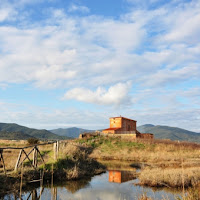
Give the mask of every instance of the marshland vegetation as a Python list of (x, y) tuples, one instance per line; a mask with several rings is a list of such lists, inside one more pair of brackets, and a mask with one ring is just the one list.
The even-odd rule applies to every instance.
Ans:
[[(139, 185), (142, 185), (154, 187), (163, 187), (184, 189), (189, 188), (193, 188), (188, 190), (189, 192), (187, 196), (187, 199), (196, 199), (200, 198), (199, 194), (198, 189), (200, 182), (200, 144), (194, 143), (176, 141), (164, 140), (143, 140), (139, 139), (135, 140), (130, 139), (128, 140), (122, 139), (119, 137), (111, 137), (97, 136), (99, 137), (94, 137), (76, 140), (77, 143), (90, 147), (94, 148), (90, 156), (91, 157), (96, 159), (111, 160), (116, 160), (131, 161), (135, 163), (140, 163), (141, 171), (138, 173)], [(144, 196), (140, 199), (147, 199), (149, 198)], [(194, 196), (198, 196), (198, 198), (192, 198), (192, 194)]]
[[(103, 165), (96, 161), (99, 159), (109, 162), (114, 160), (117, 166), (118, 161), (132, 161), (130, 167), (139, 167), (142, 169), (136, 173), (140, 185), (156, 187), (163, 187), (184, 189), (184, 195), (182, 199), (189, 200), (199, 199), (199, 194), (198, 190), (200, 179), (200, 145), (195, 143), (182, 142), (166, 140), (142, 140), (124, 139), (117, 137), (97, 136), (83, 139), (76, 139), (61, 143), (59, 157), (57, 161), (55, 161), (52, 149), (52, 145), (43, 146), (39, 147), (46, 164), (44, 165), (38, 160), (39, 168), (37, 172), (31, 169), (29, 163), (25, 163), (23, 167), (24, 183), (28, 182), (33, 179), (38, 179), (42, 169), (45, 175), (46, 179), (51, 179), (52, 171), (55, 177), (60, 180), (68, 180), (84, 178), (103, 172), (105, 169)], [(11, 172), (16, 162), (17, 154), (11, 151), (4, 152), (4, 156), (7, 170)], [(9, 175), (11, 181), (20, 180), (20, 169), (19, 172), (9, 174), (6, 179), (2, 176), (0, 176), (1, 185), (5, 185), (5, 181), (8, 181)], [(12, 144), (11, 142), (6, 144), (1, 141), (0, 143), (0, 147), (7, 146), (25, 146), (24, 142)], [(144, 195), (137, 199), (152, 199)]]

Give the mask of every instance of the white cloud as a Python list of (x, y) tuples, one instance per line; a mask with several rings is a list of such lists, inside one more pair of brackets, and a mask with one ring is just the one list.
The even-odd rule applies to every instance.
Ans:
[(7, 103), (0, 99), (0, 110), (1, 114), (0, 118), (0, 122), (9, 123), (15, 123), (33, 128), (47, 129), (51, 129), (63, 127), (81, 127), (95, 130), (102, 128), (107, 127), (108, 122), (109, 114), (105, 112), (93, 111), (84, 110), (84, 108), (80, 110), (75, 108), (71, 108), (56, 109), (51, 106), (35, 106), (28, 103), (19, 104), (13, 103)]
[[(131, 118), (136, 117), (138, 122), (138, 125), (147, 124), (152, 123), (150, 124), (159, 125), (165, 125), (170, 126), (183, 128), (191, 131), (195, 131), (199, 133), (200, 133), (200, 129), (198, 124), (199, 122), (200, 110), (195, 108), (193, 108), (181, 110), (173, 108), (173, 109), (166, 108), (166, 109), (159, 110), (161, 109), (147, 109), (144, 111), (140, 110), (135, 116), (130, 116)], [(133, 109), (132, 112), (134, 112)]]
[[(190, 42), (192, 39), (198, 40), (193, 31), (186, 32), (190, 40), (185, 40), (184, 30), (180, 31), (175, 40), (170, 37), (182, 27), (186, 31), (195, 28), (195, 34), (198, 33), (198, 26), (196, 26), (199, 15), (199, 8), (196, 3), (191, 4), (187, 3), (188, 7), (184, 6), (171, 10), (166, 6), (156, 9), (147, 10), (141, 9), (134, 10), (127, 14), (123, 15), (117, 20), (98, 16), (74, 17), (65, 14), (63, 10), (53, 9), (51, 18), (44, 20), (41, 25), (40, 23), (22, 27), (7, 26), (3, 25), (0, 29), (0, 41), (2, 53), (0, 57), (0, 81), (3, 83), (9, 83), (30, 82), (39, 87), (55, 88), (56, 87), (73, 85), (78, 88), (81, 84), (85, 87), (108, 85), (132, 79), (138, 84), (143, 84), (144, 80), (152, 85), (161, 83), (170, 84), (175, 80), (180, 82), (190, 78), (196, 77), (195, 73), (189, 72), (187, 76), (180, 72), (185, 70), (187, 66), (194, 66), (194, 63), (199, 63), (199, 57), (200, 47), (197, 43), (191, 46)], [(172, 69), (176, 67), (179, 67), (179, 72)], [(30, 1), (22, 1), (24, 5)], [(182, 13), (184, 19), (181, 24)], [(168, 47), (169, 37), (171, 42)], [(175, 10), (177, 17), (174, 18)], [(138, 50), (143, 52), (138, 54)], [(155, 31), (152, 35), (151, 31)]]
[(4, 2), (0, 2), (0, 22), (2, 22), (10, 20), (16, 20), (14, 19), (15, 17), (18, 13), (16, 9), (11, 4)]
[(87, 7), (85, 6), (75, 5), (77, 4), (73, 4), (69, 7), (68, 12), (75, 12), (80, 11), (78, 12), (89, 13), (90, 11), (91, 10)]
[(19, 109), (19, 105), (13, 105), (2, 103), (0, 102), (1, 107), (0, 110), (2, 114), (0, 117), (0, 122), (15, 123), (34, 128), (47, 129), (51, 129), (63, 127), (63, 128), (70, 127), (79, 127), (96, 130), (97, 129), (101, 129), (109, 127), (109, 117), (113, 116), (117, 116), (121, 115), (133, 119), (137, 120), (137, 125), (148, 124), (150, 123), (156, 125), (164, 125), (178, 127), (193, 131), (200, 132), (199, 124), (200, 114), (200, 110), (195, 108), (181, 110), (173, 108), (173, 109), (166, 108), (166, 109), (149, 108), (139, 109), (123, 109), (115, 111), (109, 109), (105, 112), (102, 110), (98, 112), (90, 110), (90, 111), (70, 109), (54, 110), (56, 109), (50, 108), (46, 109), (38, 107), (32, 107), (32, 110), (25, 110)]
[(200, 13), (200, 6), (198, 1), (194, 1), (191, 3), (181, 5), (175, 9), (172, 10), (172, 12), (168, 13), (168, 18), (165, 19), (165, 22), (169, 25), (169, 29), (167, 33), (163, 38), (165, 41), (170, 42), (176, 42), (174, 43), (181, 42), (191, 44), (196, 44), (199, 40), (200, 29), (199, 25), (200, 17), (199, 11)]
[[(187, 87), (188, 91), (184, 93), (180, 87), (174, 93), (172, 86), (179, 86), (192, 81), (197, 81), (200, 76), (199, 66), (200, 44), (199, 36), (200, 30), (198, 25), (200, 9), (199, 1), (184, 2), (178, 1), (159, 6), (148, 10), (149, 3), (145, 1), (145, 7), (130, 7), (130, 12), (122, 15), (118, 19), (110, 17), (91, 15), (87, 7), (72, 4), (71, 12), (77, 11), (89, 14), (83, 17), (62, 10), (47, 7), (44, 13), (43, 20), (39, 21), (29, 21), (32, 17), (23, 17), (30, 14), (25, 11), (25, 4), (32, 5), (30, 0), (22, 0), (18, 3), (0, 5), (0, 21), (5, 22), (0, 25), (0, 87), (5, 89), (12, 83), (18, 83), (30, 84), (38, 88), (45, 88), (52, 89), (59, 88), (67, 90), (64, 99), (73, 99), (93, 104), (108, 105), (117, 105), (128, 104), (135, 108), (143, 108), (147, 109), (154, 108), (166, 108), (171, 113), (176, 105), (178, 116), (186, 107), (192, 114), (192, 106), (199, 106), (198, 92), (196, 83)], [(60, 110), (54, 119), (53, 113), (40, 112), (40, 116), (33, 113), (36, 123), (49, 124), (43, 118), (48, 118), (52, 123), (56, 121), (60, 124), (64, 124), (59, 115), (70, 120)], [(15, 113), (11, 110), (4, 115), (13, 120), (18, 119), (21, 123), (26, 117), (31, 122), (31, 113), (19, 111)], [(163, 122), (165, 118), (171, 123), (166, 114), (160, 111), (153, 117), (148, 119), (146, 111), (141, 111), (143, 119), (155, 122), (156, 118), (160, 116)], [(109, 115), (121, 114), (119, 109), (110, 109)], [(91, 121), (83, 121), (89, 125), (93, 118), (88, 113), (84, 115)], [(188, 103), (182, 102), (176, 99), (176, 96), (188, 99)], [(181, 126), (183, 121), (176, 118), (174, 113), (173, 120)], [(131, 117), (129, 110), (125, 110), (123, 115)], [(10, 20), (16, 20), (15, 24), (4, 23)], [(73, 116), (74, 121), (79, 114), (78, 110)], [(132, 86), (125, 82), (132, 80)], [(137, 120), (138, 115), (132, 118)], [(44, 14), (48, 12), (46, 19)], [(67, 123), (73, 125), (73, 121)], [(149, 2), (155, 4), (154, 0)], [(173, 4), (178, 5), (173, 8)], [(193, 127), (195, 124), (190, 122)]]
[(200, 76), (200, 72), (199, 67), (198, 65), (194, 65), (192, 66), (188, 66), (178, 69), (163, 69), (158, 71), (154, 74), (149, 75), (142, 78), (140, 79), (144, 82), (143, 84), (145, 85), (157, 87), (161, 87), (164, 85), (173, 85), (182, 82), (187, 81), (190, 79), (197, 80)]
[[(131, 56), (127, 52), (137, 47), (142, 39), (144, 33), (139, 24), (129, 23), (124, 23), (113, 20), (104, 20), (89, 18), (79, 19), (67, 18), (63, 15), (57, 15), (53, 14), (53, 21), (59, 25), (47, 25), (42, 27), (39, 25), (22, 29), (4, 26), (0, 27), (0, 43), (2, 43), (2, 50), (4, 54), (1, 55), (0, 68), (0, 81), (10, 83), (32, 82), (38, 87), (47, 87), (47, 88), (78, 84), (83, 80), (88, 79), (88, 85), (94, 84), (99, 85), (103, 84), (102, 79), (105, 79), (108, 84), (122, 81), (125, 71), (132, 68)], [(111, 72), (115, 78), (110, 80)], [(76, 73), (76, 77), (73, 81), (72, 79)], [(84, 69), (87, 65), (87, 71)], [(9, 67), (9, 73), (6, 72)], [(105, 47), (101, 46), (105, 44)]]
[(196, 88), (192, 88), (189, 90), (183, 91), (183, 93), (182, 94), (187, 97), (199, 97), (200, 99), (200, 87), (194, 87)]
[(130, 82), (126, 82), (128, 83), (119, 83), (113, 86), (112, 86), (107, 90), (101, 87), (98, 87), (96, 91), (92, 91), (88, 89), (84, 88), (75, 88), (68, 91), (66, 93), (63, 98), (64, 99), (73, 99), (89, 103), (107, 105), (117, 105), (130, 103), (130, 98), (128, 95), (129, 90), (131, 85)]

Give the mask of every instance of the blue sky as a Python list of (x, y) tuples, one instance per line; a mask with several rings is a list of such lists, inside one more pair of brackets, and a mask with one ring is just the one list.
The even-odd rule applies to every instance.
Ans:
[(149, 124), (175, 126), (200, 132), (200, 14), (200, 0), (191, 1), (175, 0), (170, 1), (158, 0), (72, 0), (0, 0), (0, 122), (16, 123), (30, 127), (47, 129), (73, 126), (92, 129), (107, 128), (109, 124), (109, 117), (122, 115), (138, 121), (138, 125)]

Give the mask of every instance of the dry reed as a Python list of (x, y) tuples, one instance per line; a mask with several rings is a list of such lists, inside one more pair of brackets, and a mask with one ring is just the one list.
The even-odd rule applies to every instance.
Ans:
[[(181, 168), (169, 168), (165, 169), (161, 168), (155, 168), (149, 169), (151, 168), (146, 168), (142, 170), (139, 176), (140, 184), (142, 185), (146, 185), (156, 187), (161, 187), (165, 186), (170, 187), (183, 187), (195, 186), (199, 183), (200, 179), (200, 168), (198, 167), (193, 167), (189, 168), (185, 168), (184, 170), (184, 174)], [(184, 178), (184, 182), (183, 180)]]

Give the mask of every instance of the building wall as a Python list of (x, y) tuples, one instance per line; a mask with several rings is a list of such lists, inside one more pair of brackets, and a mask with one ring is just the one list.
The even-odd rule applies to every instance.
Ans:
[(120, 117), (115, 117), (117, 118), (110, 118), (110, 128), (121, 128), (122, 131), (136, 131), (136, 121)]
[(136, 131), (136, 121), (131, 120), (123, 118), (122, 119), (122, 131)]
[(115, 133), (115, 130), (104, 130), (101, 132), (108, 134), (110, 133), (113, 134)]
[(103, 136), (114, 137), (119, 137), (123, 139), (127, 139), (131, 138), (132, 139), (136, 139), (136, 134), (133, 133), (129, 134), (122, 134), (118, 133), (114, 134), (108, 133), (103, 132), (101, 135)]
[(121, 128), (122, 126), (122, 118), (110, 118), (110, 128)]

